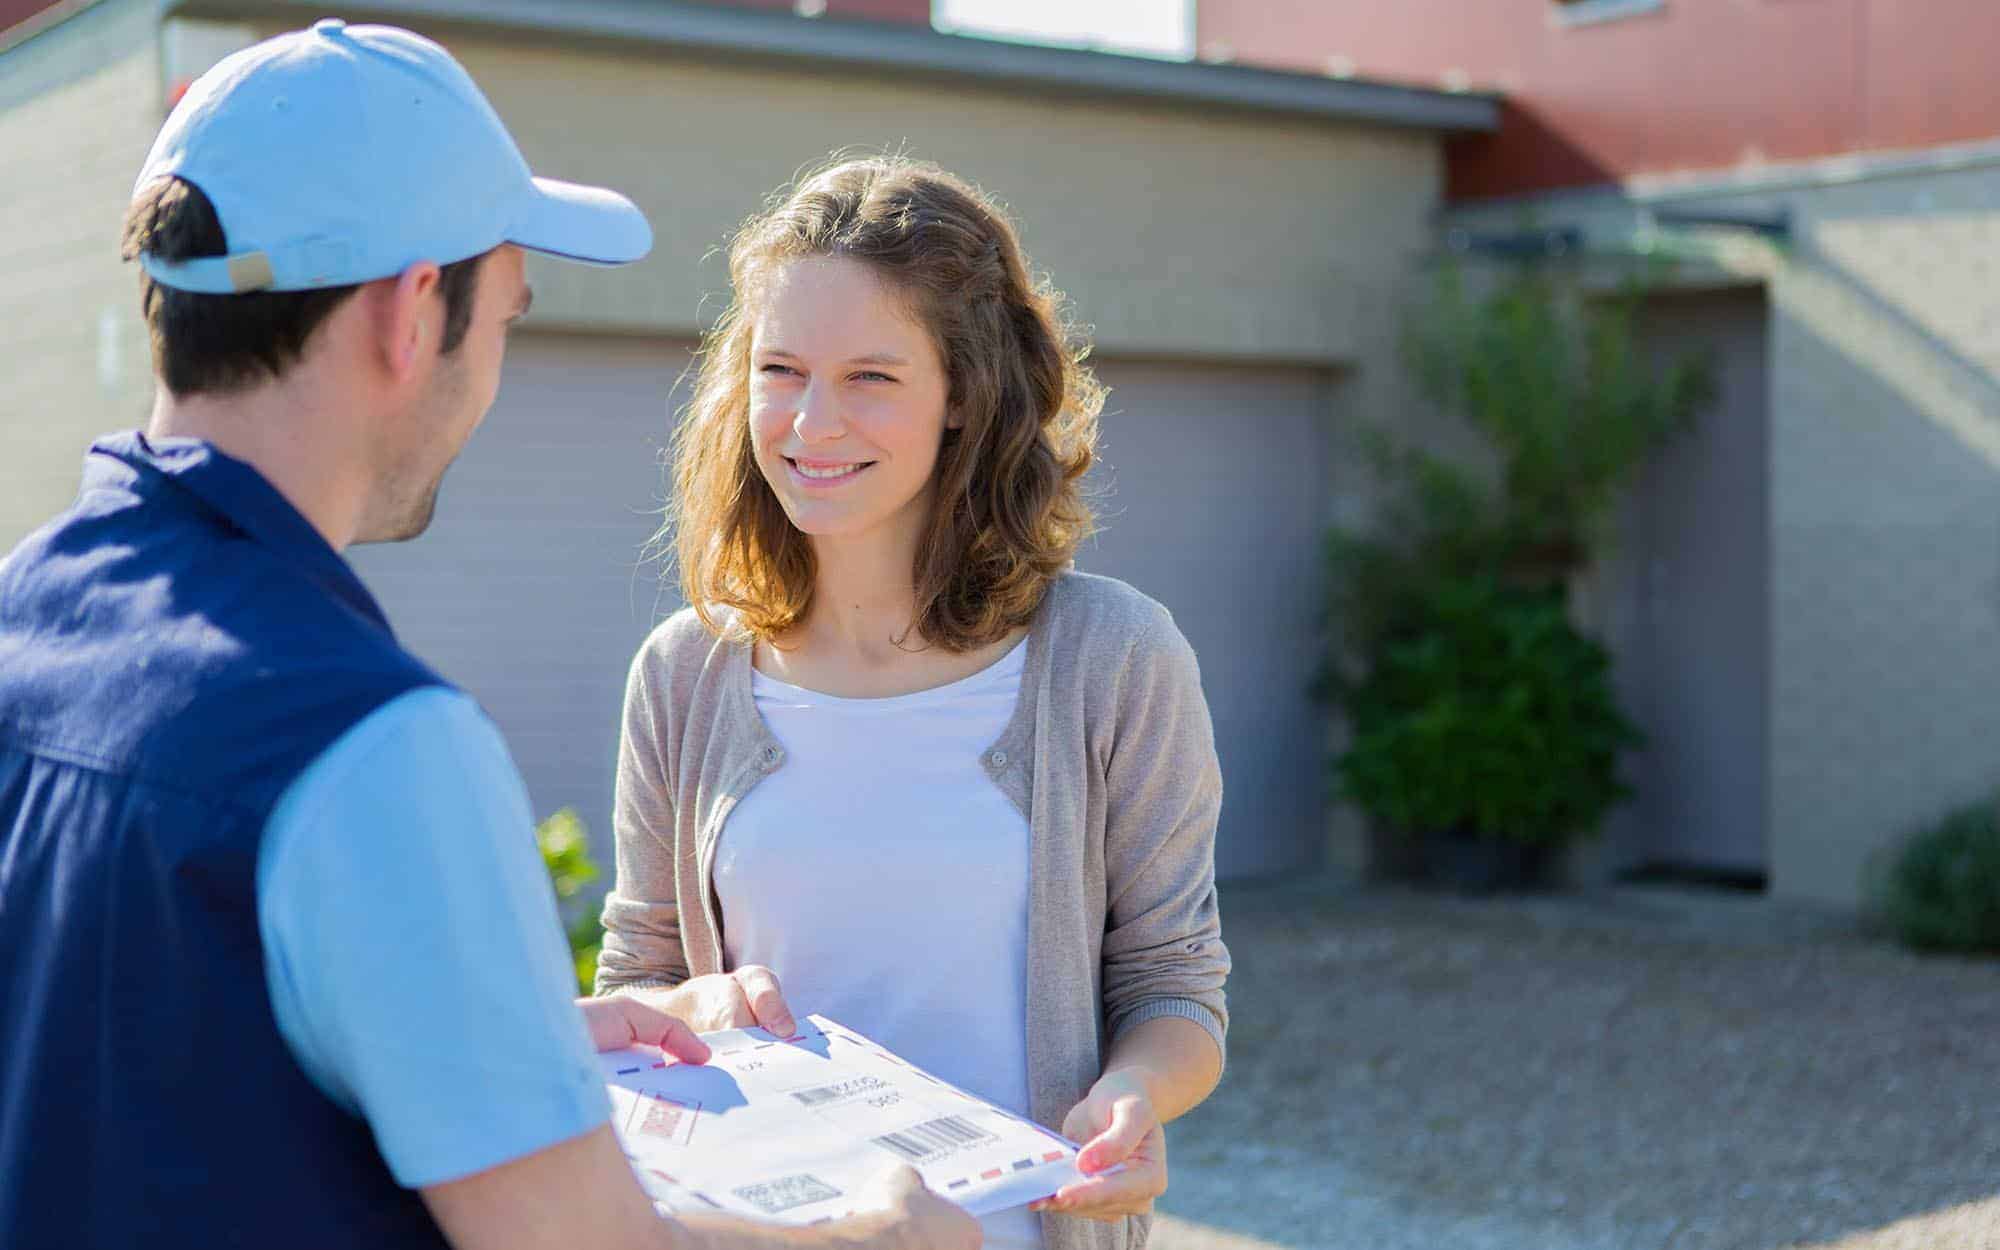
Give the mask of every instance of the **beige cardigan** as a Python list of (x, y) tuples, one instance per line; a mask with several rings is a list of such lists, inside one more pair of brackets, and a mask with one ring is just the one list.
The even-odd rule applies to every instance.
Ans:
[[(1053, 582), (1031, 624), (1021, 690), (1014, 715), (983, 761), (987, 774), (1027, 818), (1031, 828), (1027, 1037), (1031, 1116), (1054, 1129), (1099, 1077), (1107, 1041), (1145, 1019), (1178, 1015), (1202, 1025), (1222, 1049), (1227, 1021), (1223, 987), (1231, 962), (1220, 936), (1212, 857), (1222, 786), (1195, 656), (1163, 607), (1118, 581), (1071, 572)], [(603, 908), (606, 934), (597, 974), (597, 992), (667, 984), (726, 970), (719, 910), (710, 878), (717, 844), (732, 808), (763, 776), (783, 766), (784, 753), (754, 707), (750, 645), (730, 631), (718, 639), (687, 609), (663, 623), (640, 649), (630, 672), (616, 786), (617, 881)], [(1136, 1250), (1145, 1243), (1149, 1219), (1110, 1224), (1045, 1214), (1045, 1250)]]

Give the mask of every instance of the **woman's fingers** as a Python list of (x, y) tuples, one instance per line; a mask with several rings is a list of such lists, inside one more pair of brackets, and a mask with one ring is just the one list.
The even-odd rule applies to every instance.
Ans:
[(752, 1019), (749, 1023), (760, 1025), (779, 1038), (790, 1038), (796, 1034), (796, 1025), (791, 1012), (784, 999), (778, 980), (768, 967), (749, 965), (735, 970), (733, 975), (742, 993)]
[(1064, 1119), (1060, 1132), (1062, 1136), (1074, 1142), (1086, 1142), (1097, 1134), (1098, 1124), (1092, 1113), (1092, 1099), (1087, 1099), (1077, 1104)]
[(1124, 1169), (1114, 1175), (1089, 1177), (1065, 1186), (1050, 1198), (1031, 1205), (1032, 1209), (1106, 1220), (1150, 1211), (1153, 1201), (1166, 1190), (1166, 1168), (1163, 1160), (1143, 1156), (1129, 1157), (1124, 1161)]
[(1079, 1154), (1078, 1167), (1086, 1173), (1096, 1173), (1125, 1160), (1138, 1149), (1150, 1131), (1157, 1127), (1157, 1120), (1141, 1097), (1125, 1096), (1117, 1099), (1112, 1105), (1110, 1123), (1102, 1132), (1085, 1144)]
[[(1078, 1154), (1078, 1167), (1085, 1177), (1062, 1188), (1053, 1197), (1031, 1205), (1032, 1210), (1044, 1210), (1110, 1221), (1150, 1210), (1153, 1202), (1167, 1187), (1165, 1135), (1149, 1102), (1142, 1094), (1098, 1090), (1072, 1110), (1062, 1126), (1065, 1137), (1086, 1142)], [(1102, 1174), (1114, 1167), (1121, 1168), (1114, 1174)]]

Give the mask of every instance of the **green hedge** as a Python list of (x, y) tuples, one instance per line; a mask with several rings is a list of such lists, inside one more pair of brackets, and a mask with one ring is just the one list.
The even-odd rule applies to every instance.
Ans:
[(1570, 626), (1559, 594), (1507, 589), (1490, 577), (1443, 580), (1424, 593), (1414, 628), (1384, 645), (1371, 670), (1345, 697), (1354, 737), (1335, 767), (1339, 789), (1384, 827), (1406, 833), (1461, 832), (1526, 844), (1559, 845), (1595, 833), (1610, 808), (1630, 794), (1618, 776), (1619, 755), (1641, 739), (1615, 703), (1606, 650)]
[(2000, 954), (2000, 806), (1991, 798), (1955, 810), (1937, 823), (1908, 837), (1874, 868), (1877, 876), (1871, 891), (1878, 914), (1901, 941), (1921, 950)]

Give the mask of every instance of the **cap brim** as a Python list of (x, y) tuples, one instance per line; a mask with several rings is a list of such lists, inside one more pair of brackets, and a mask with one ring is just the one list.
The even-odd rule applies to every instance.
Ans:
[(525, 248), (568, 259), (602, 265), (626, 264), (643, 258), (651, 250), (653, 234), (645, 215), (626, 197), (607, 189), (536, 177), (532, 180), (535, 193), (528, 198), (506, 239)]

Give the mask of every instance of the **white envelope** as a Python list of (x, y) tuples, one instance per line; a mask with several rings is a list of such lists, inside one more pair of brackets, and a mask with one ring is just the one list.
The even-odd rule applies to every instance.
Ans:
[(813, 1014), (802, 1020), (798, 1037), (780, 1040), (761, 1028), (704, 1034), (714, 1053), (707, 1065), (680, 1064), (645, 1046), (602, 1054), (615, 1130), (644, 1187), (665, 1213), (715, 1209), (785, 1224), (812, 1224), (864, 1208), (867, 1187), (896, 1162), (916, 1168), (931, 1189), (978, 1216), (1028, 1204), (1079, 1178), (1076, 1144), (940, 1080), (839, 1024)]

